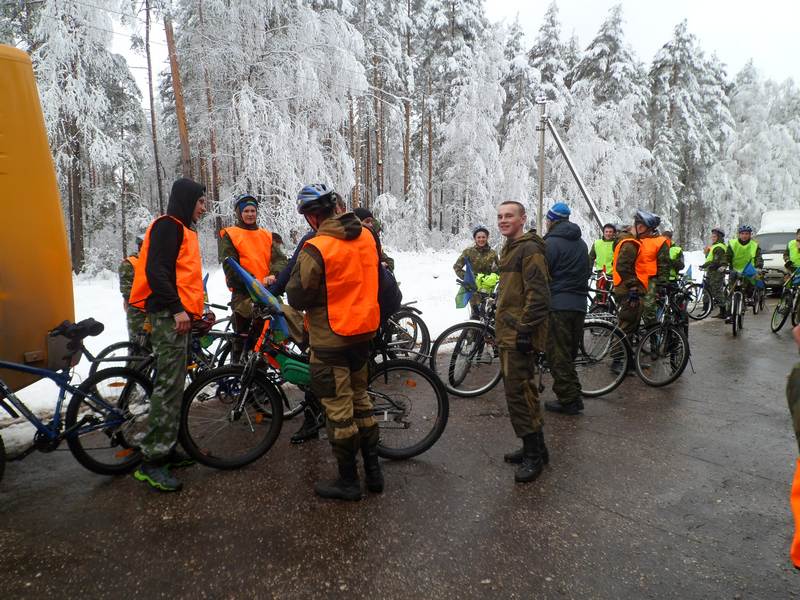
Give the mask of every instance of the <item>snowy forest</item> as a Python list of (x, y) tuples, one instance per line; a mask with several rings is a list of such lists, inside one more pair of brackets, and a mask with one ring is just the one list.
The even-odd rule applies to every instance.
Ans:
[[(519, 23), (490, 23), (481, 0), (17, 0), (0, 2), (0, 41), (31, 53), (62, 197), (75, 272), (91, 273), (114, 266), (133, 246), (133, 237), (165, 208), (172, 180), (184, 175), (206, 184), (209, 213), (200, 226), (205, 257), (215, 257), (216, 230), (232, 222), (232, 198), (245, 191), (260, 196), (262, 225), (283, 235), (289, 246), (307, 227), (295, 210), (294, 196), (305, 183), (321, 181), (334, 185), (352, 206), (368, 206), (382, 222), (384, 243), (396, 249), (445, 248), (462, 242), (477, 223), (493, 226), (496, 203), (508, 198), (536, 206), (539, 108), (535, 98), (547, 96), (549, 113), (604, 219), (623, 224), (640, 207), (659, 213), (685, 248), (698, 248), (714, 225), (729, 231), (740, 221), (758, 225), (763, 210), (796, 207), (800, 198), (800, 91), (792, 80), (777, 82), (765, 79), (752, 62), (734, 75), (681, 21), (654, 57), (636, 57), (626, 40), (623, 8), (612, 7), (591, 41), (565, 38), (556, 2), (548, 6), (535, 39), (526, 41)], [(545, 202), (570, 202), (588, 239), (599, 232), (551, 136), (546, 137)], [(131, 52), (147, 56), (149, 88), (140, 93), (125, 57), (111, 51), (111, 39), (121, 33), (129, 38)], [(150, 59), (155, 29), (164, 30), (170, 59), (164, 70)]]

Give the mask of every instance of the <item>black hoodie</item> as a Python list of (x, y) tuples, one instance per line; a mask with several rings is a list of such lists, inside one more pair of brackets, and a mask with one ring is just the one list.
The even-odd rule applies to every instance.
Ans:
[[(147, 279), (152, 292), (146, 301), (145, 307), (148, 312), (155, 312), (167, 309), (174, 315), (185, 310), (178, 295), (176, 280), (176, 262), (183, 239), (183, 228), (172, 219), (158, 218), (151, 228), (146, 270)], [(167, 210), (167, 215), (174, 217), (187, 227), (192, 227), (192, 216), (198, 199), (205, 195), (205, 186), (183, 177), (173, 183)]]
[(591, 266), (586, 245), (581, 238), (581, 230), (577, 225), (566, 220), (555, 221), (544, 238), (546, 243), (546, 256), (550, 277), (551, 311), (576, 311), (585, 312), (587, 307), (588, 281), (591, 274)]

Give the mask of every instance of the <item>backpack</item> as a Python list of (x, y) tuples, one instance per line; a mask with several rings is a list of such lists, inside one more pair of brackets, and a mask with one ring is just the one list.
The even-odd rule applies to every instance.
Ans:
[(380, 320), (381, 324), (385, 323), (391, 315), (395, 313), (400, 309), (402, 302), (402, 293), (396, 280), (392, 272), (387, 269), (383, 264), (379, 262), (378, 267), (378, 300), (380, 308)]

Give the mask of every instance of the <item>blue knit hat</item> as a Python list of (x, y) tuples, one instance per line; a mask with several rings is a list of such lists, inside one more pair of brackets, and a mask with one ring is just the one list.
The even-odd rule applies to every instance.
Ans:
[(559, 202), (553, 205), (547, 213), (547, 219), (551, 221), (555, 221), (564, 219), (568, 219), (571, 213), (570, 208), (564, 203)]

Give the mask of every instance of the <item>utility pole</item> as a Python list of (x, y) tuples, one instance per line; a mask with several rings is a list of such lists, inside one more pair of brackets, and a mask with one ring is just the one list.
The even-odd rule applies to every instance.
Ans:
[(589, 194), (569, 155), (567, 150), (556, 129), (548, 116), (546, 107), (548, 100), (540, 95), (535, 102), (540, 105), (540, 122), (535, 129), (540, 132), (539, 177), (539, 212), (537, 220), (537, 231), (541, 236), (542, 230), (543, 201), (544, 189), (544, 148), (545, 130), (549, 130), (553, 137), (579, 189), (590, 208), (592, 215), (602, 231), (603, 222), (596, 206)]

